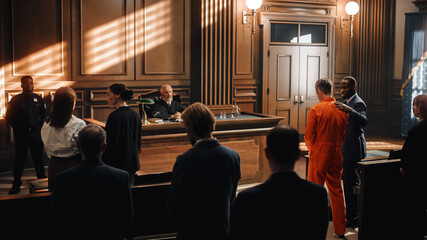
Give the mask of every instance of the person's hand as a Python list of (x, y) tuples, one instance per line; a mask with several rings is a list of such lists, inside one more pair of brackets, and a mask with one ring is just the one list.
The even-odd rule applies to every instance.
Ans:
[(171, 116), (170, 118), (173, 119), (181, 120), (181, 114), (182, 113), (178, 112), (172, 115)]
[(347, 105), (343, 103), (339, 102), (335, 102), (335, 106), (338, 107), (336, 108), (346, 113), (349, 113), (354, 111), (354, 109)]

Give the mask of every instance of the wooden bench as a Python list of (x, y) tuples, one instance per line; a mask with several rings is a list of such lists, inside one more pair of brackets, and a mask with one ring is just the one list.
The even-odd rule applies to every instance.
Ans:
[[(137, 236), (156, 235), (173, 235), (175, 230), (168, 212), (167, 201), (170, 184), (171, 173), (163, 173), (152, 176), (140, 176), (135, 179), (140, 185), (132, 186), (132, 193), (134, 209), (134, 217), (132, 222), (124, 232), (124, 236), (129, 239)], [(22, 195), (12, 195), (0, 197), (0, 213), (4, 223), (0, 232), (0, 239), (47, 239), (51, 225), (49, 222), (49, 213), (51, 197), (50, 192), (49, 192)]]

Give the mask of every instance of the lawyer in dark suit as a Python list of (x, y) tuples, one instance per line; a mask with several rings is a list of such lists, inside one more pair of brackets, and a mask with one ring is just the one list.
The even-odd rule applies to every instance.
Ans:
[(415, 117), (419, 118), (419, 122), (409, 131), (402, 149), (402, 158), (401, 158), (404, 187), (404, 199), (405, 201), (403, 205), (405, 208), (405, 233), (408, 239), (421, 240), (426, 239), (422, 236), (427, 235), (427, 208), (427, 159), (426, 155), (427, 137), (427, 95), (417, 95), (413, 101), (413, 112)]
[(103, 162), (114, 167), (127, 171), (133, 181), (135, 173), (140, 169), (139, 154), (141, 146), (140, 144), (141, 138), (141, 120), (138, 113), (129, 107), (126, 101), (132, 99), (134, 94), (133, 90), (127, 89), (124, 84), (117, 83), (110, 86), (107, 91), (107, 101), (109, 105), (118, 108), (110, 114), (107, 120), (105, 129), (107, 133), (107, 147), (102, 157)]
[(52, 231), (52, 239), (123, 239), (122, 233), (126, 226), (131, 222), (133, 214), (133, 209), (130, 178), (127, 172), (104, 164), (100, 159), (102, 152), (105, 148), (105, 142), (106, 136), (105, 132), (101, 127), (94, 125), (88, 125), (79, 132), (79, 138), (78, 142), (82, 155), (83, 161), (80, 165), (57, 174), (55, 180), (54, 188), (51, 199), (51, 218), (53, 226)]
[(175, 164), (173, 168), (173, 173), (169, 195), (168, 203), (171, 215), (177, 226), (177, 239), (187, 239), (222, 240), (228, 238), (229, 230), (229, 216), (231, 203), (235, 196), (240, 176), (240, 158), (238, 153), (232, 149), (224, 146), (212, 136), (215, 124), (215, 117), (208, 107), (200, 103), (194, 103), (185, 110), (182, 115), (183, 122), (186, 128), (187, 134), (193, 148), (178, 156)]
[(345, 138), (342, 146), (343, 162), (343, 170), (342, 175), (344, 190), (346, 209), (347, 226), (355, 228), (358, 223), (358, 200), (357, 195), (354, 194), (353, 189), (358, 182), (356, 173), (357, 163), (367, 156), (366, 142), (363, 128), (368, 124), (367, 109), (366, 105), (356, 92), (357, 82), (352, 76), (346, 76), (340, 81), (341, 93), (344, 103), (336, 102), (337, 108), (349, 114), (349, 115)]
[(230, 240), (251, 239), (325, 239), (328, 226), (328, 212), (327, 193), (324, 187), (302, 179), (293, 171), (295, 162), (300, 157), (299, 142), (299, 134), (296, 130), (289, 126), (279, 125), (269, 132), (267, 136), (267, 147), (265, 150), (272, 172), (271, 176), (265, 183), (245, 190), (239, 193), (232, 206), (231, 215), (231, 227)]
[(161, 86), (160, 91), (161, 97), (154, 105), (152, 113), (153, 117), (157, 118), (161, 118), (165, 120), (170, 119), (176, 119), (180, 120), (181, 118), (181, 114), (185, 109), (185, 107), (181, 105), (182, 104), (174, 100), (173, 99), (173, 90), (171, 86), (167, 84)]

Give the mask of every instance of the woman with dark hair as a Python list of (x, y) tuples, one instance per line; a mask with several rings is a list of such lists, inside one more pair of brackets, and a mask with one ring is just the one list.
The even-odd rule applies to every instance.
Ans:
[(50, 160), (48, 167), (48, 185), (50, 190), (52, 190), (55, 176), (58, 172), (77, 166), (81, 161), (81, 157), (80, 152), (77, 146), (77, 139), (78, 133), (86, 124), (84, 121), (74, 116), (72, 113), (75, 107), (76, 101), (76, 93), (71, 87), (61, 87), (55, 93), (51, 112), (43, 125), (41, 132), (42, 140), (44, 144), (45, 150)]
[(139, 157), (141, 133), (141, 120), (138, 113), (132, 109), (127, 105), (127, 101), (133, 98), (134, 92), (126, 87), (125, 84), (117, 83), (110, 86), (107, 91), (107, 101), (110, 106), (113, 106), (117, 109), (111, 113), (108, 118), (105, 129), (107, 133), (107, 145), (102, 157), (103, 162), (114, 167), (127, 171), (133, 181), (135, 172), (140, 169)]

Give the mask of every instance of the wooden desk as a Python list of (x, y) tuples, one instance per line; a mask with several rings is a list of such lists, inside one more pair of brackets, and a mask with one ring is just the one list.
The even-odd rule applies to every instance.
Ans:
[[(269, 177), (270, 171), (267, 158), (264, 153), (264, 149), (266, 146), (266, 135), (269, 130), (278, 124), (284, 118), (280, 117), (251, 113), (242, 113), (242, 117), (236, 118), (216, 119), (216, 129), (213, 134), (222, 144), (235, 150), (240, 154), (241, 162), (242, 184), (263, 181)], [(171, 172), (177, 156), (188, 150), (192, 147), (187, 137), (183, 123), (178, 122), (168, 122), (159, 124), (155, 123), (147, 125), (142, 125), (142, 150), (140, 154), (140, 159), (141, 169), (136, 174), (147, 174), (163, 172)], [(84, 119), (85, 121), (100, 124), (92, 119)]]

